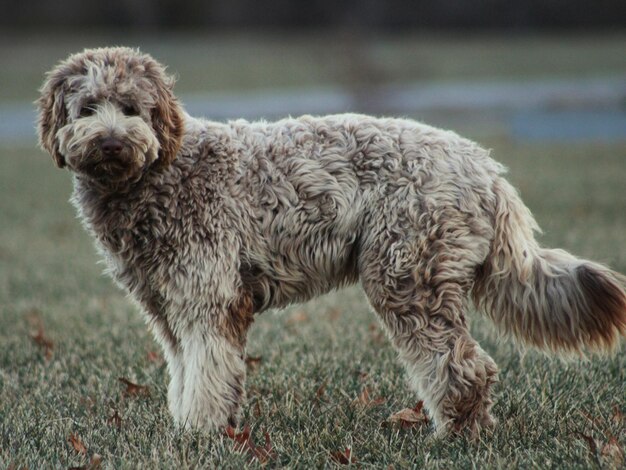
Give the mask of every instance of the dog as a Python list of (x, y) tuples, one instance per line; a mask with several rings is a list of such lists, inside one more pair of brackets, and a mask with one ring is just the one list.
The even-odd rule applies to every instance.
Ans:
[(64, 60), (48, 73), (37, 103), (39, 144), (57, 163), (73, 172), (73, 203), (114, 279), (140, 306), (166, 358), (169, 375), (168, 406), (176, 423), (187, 428), (217, 430), (236, 425), (244, 395), (246, 335), (256, 313), (308, 299), (358, 281), (385, 329), (438, 432), (476, 432), (494, 425), (490, 389), (497, 380), (497, 365), (470, 335), (466, 315), (470, 301), (497, 326), (498, 331), (523, 343), (554, 353), (613, 350), (626, 332), (626, 296), (623, 276), (601, 265), (574, 257), (565, 251), (540, 248), (533, 235), (539, 227), (513, 187), (503, 177), (504, 167), (491, 159), (486, 149), (453, 133), (414, 121), (352, 114), (290, 118), (271, 123), (239, 120), (223, 123), (190, 117), (173, 94), (174, 81), (154, 58), (132, 48), (87, 49)]

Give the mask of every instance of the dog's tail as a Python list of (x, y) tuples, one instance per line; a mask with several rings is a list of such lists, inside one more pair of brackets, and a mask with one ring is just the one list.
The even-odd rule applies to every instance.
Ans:
[(472, 293), (475, 304), (491, 318), (500, 330), (513, 336), (524, 343), (554, 352), (581, 352), (585, 348), (596, 351), (614, 348), (619, 342), (620, 335), (626, 335), (626, 277), (596, 263), (579, 259), (562, 250), (542, 249), (535, 240), (533, 232), (539, 229), (532, 215), (520, 199), (515, 189), (502, 178), (498, 178), (493, 186), (496, 198), (494, 218), (495, 234), (488, 257), (479, 270)]

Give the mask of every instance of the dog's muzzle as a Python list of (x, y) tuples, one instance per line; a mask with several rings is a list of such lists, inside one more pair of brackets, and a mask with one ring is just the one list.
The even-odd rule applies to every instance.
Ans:
[(108, 137), (102, 140), (100, 145), (100, 149), (102, 153), (105, 157), (119, 157), (124, 147), (123, 143), (120, 140), (113, 137)]
[(97, 180), (101, 183), (119, 183), (123, 181), (134, 179), (141, 172), (145, 159), (133, 149), (131, 145), (115, 137), (108, 136), (98, 140), (90, 145), (90, 150), (73, 158), (69, 158), (69, 164), (81, 173)]

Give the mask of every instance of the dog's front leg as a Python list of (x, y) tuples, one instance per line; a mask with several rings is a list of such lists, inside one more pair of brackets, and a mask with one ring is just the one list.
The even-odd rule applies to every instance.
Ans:
[(182, 421), (182, 396), (184, 381), (184, 364), (182, 356), (182, 349), (179, 341), (175, 336), (167, 321), (160, 315), (150, 315), (149, 320), (152, 331), (157, 341), (161, 346), (163, 350), (170, 378), (170, 383), (168, 389), (168, 405), (170, 412), (177, 423)]
[(208, 321), (213, 315), (208, 316), (188, 326), (181, 335), (182, 360), (184, 365), (184, 372), (180, 415), (176, 417), (184, 427), (211, 431), (220, 430), (229, 425), (236, 426), (240, 405), (244, 398), (245, 366), (243, 345), (239, 345), (232, 341), (219, 325)]

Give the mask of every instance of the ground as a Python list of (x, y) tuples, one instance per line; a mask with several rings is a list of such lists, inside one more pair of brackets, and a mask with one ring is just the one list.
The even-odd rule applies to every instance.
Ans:
[[(508, 341), (498, 340), (487, 322), (474, 312), (470, 316), (474, 335), (501, 368), (493, 412), (500, 422), (496, 430), (473, 442), (466, 438), (438, 439), (422, 421), (411, 428), (388, 424), (389, 417), (405, 408), (413, 408), (420, 399), (408, 390), (401, 367), (358, 286), (339, 291), (306, 304), (260, 316), (252, 328), (249, 345), (248, 401), (241, 421), (249, 425), (256, 452), (243, 439), (175, 430), (166, 407), (167, 373), (158, 349), (136, 309), (103, 273), (94, 249), (68, 202), (71, 186), (69, 173), (55, 169), (50, 159), (29, 143), (0, 145), (0, 467), (62, 467), (100, 465), (107, 468), (224, 466), (322, 467), (350, 462), (366, 467), (540, 467), (583, 468), (623, 466), (626, 437), (626, 347), (611, 357), (558, 361), (533, 351), (522, 353)], [(475, 131), (469, 123), (464, 133), (493, 149), (492, 155), (510, 168), (510, 177), (544, 229), (541, 243), (606, 263), (626, 274), (626, 142), (564, 143), (521, 142), (495, 132)], [(564, 41), (536, 38), (525, 42), (482, 39), (493, 75), (515, 73), (516, 62), (533, 64), (537, 76), (547, 70), (585, 74), (590, 68), (619, 71), (613, 61), (614, 39), (596, 39), (597, 51), (581, 40)], [(373, 48), (376, 66), (399, 78), (413, 77), (396, 58), (408, 53), (400, 41), (382, 41)], [(463, 74), (446, 73), (447, 67), (462, 67), (470, 77), (480, 74), (471, 64), (441, 62), (433, 55), (427, 78), (452, 79)], [(466, 42), (430, 40), (431, 46), (463, 58)], [(25, 72), (33, 88), (36, 76), (62, 55), (42, 57)], [(162, 49), (174, 59), (176, 50), (203, 50), (189, 38), (167, 43)], [(18, 80), (11, 95), (3, 85), (2, 100), (35, 98)], [(555, 70), (532, 58), (542, 50), (541, 43), (554, 55)], [(197, 92), (196, 84), (182, 82), (187, 73), (179, 61), (182, 89)], [(590, 57), (586, 68), (573, 58), (577, 50)], [(290, 45), (282, 60), (289, 61), (301, 40)], [(253, 56), (244, 67), (266, 70)], [(278, 39), (268, 39), (258, 50), (269, 50)], [(510, 49), (520, 54), (517, 62), (508, 58)], [(298, 68), (281, 62), (276, 67)]]

